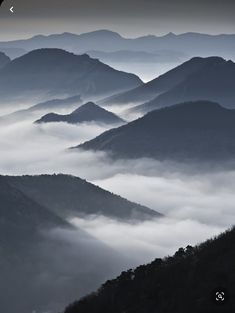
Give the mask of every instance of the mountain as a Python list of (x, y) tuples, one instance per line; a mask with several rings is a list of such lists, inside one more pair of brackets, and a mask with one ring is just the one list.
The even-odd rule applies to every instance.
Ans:
[(5, 53), (1, 52), (0, 53), (0, 69), (4, 67), (6, 65), (11, 61), (10, 59)]
[(50, 113), (45, 115), (35, 122), (36, 123), (41, 123), (60, 122), (64, 122), (72, 124), (74, 124), (86, 122), (95, 122), (109, 124), (120, 124), (124, 123), (124, 120), (123, 120), (116, 115), (100, 107), (92, 102), (88, 102), (72, 112), (71, 114), (62, 115), (60, 114)]
[(74, 96), (62, 99), (53, 99), (45, 102), (39, 103), (25, 110), (32, 112), (36, 112), (54, 109), (55, 110), (67, 110), (76, 106), (82, 104), (82, 100), (80, 95), (76, 95)]
[(234, 137), (235, 135), (235, 110), (226, 109), (218, 104), (206, 101), (199, 101), (180, 104), (153, 111), (141, 118), (121, 127), (107, 131), (94, 139), (84, 143), (77, 147), (83, 149), (107, 151), (120, 158), (136, 158), (147, 157), (162, 160), (177, 160), (181, 162), (190, 161), (215, 161), (233, 159), (235, 151)]
[(52, 110), (55, 110), (57, 112), (66, 112), (72, 109), (73, 109), (79, 105), (82, 105), (82, 101), (81, 97), (79, 95), (75, 96), (63, 99), (54, 99), (36, 104), (26, 109), (18, 110), (14, 112), (0, 117), (0, 123), (9, 123), (13, 122), (14, 123), (19, 120), (30, 118), (35, 118), (35, 115), (48, 113)]
[(69, 33), (57, 34), (53, 34), (48, 36), (38, 35), (29, 39), (4, 42), (0, 42), (0, 48), (20, 48), (28, 51), (41, 48), (55, 48), (64, 49), (74, 53), (84, 53), (87, 51), (101, 50), (105, 52), (112, 52), (122, 50), (137, 51), (154, 52), (160, 49), (165, 50), (181, 51), (190, 56), (200, 56), (219, 55), (228, 58), (234, 57), (235, 45), (235, 35), (231, 34), (212, 35), (196, 33), (185, 33), (177, 35), (173, 33), (170, 33), (163, 36), (157, 36), (151, 35), (135, 38), (124, 38), (118, 33), (107, 30), (98, 30), (95, 31), (78, 35)]
[(9, 56), (10, 59), (13, 59), (21, 56), (27, 53), (27, 51), (21, 48), (9, 48), (5, 47), (7, 48), (0, 48), (0, 51), (4, 53), (8, 56)]
[[(46, 278), (46, 276), (43, 282), (43, 275), (47, 275), (47, 270), (51, 271), (49, 277), (59, 281), (65, 274), (65, 268), (59, 275), (58, 268), (55, 270), (55, 263), (50, 256), (45, 255), (46, 250), (51, 246), (54, 250), (56, 256), (61, 258), (64, 254), (57, 251), (59, 242), (53, 241), (50, 237), (46, 235), (52, 228), (70, 229), (68, 224), (50, 211), (40, 205), (9, 184), (4, 177), (0, 177), (0, 211), (1, 215), (0, 222), (0, 253), (1, 263), (0, 272), (1, 278), (0, 285), (0, 289), (2, 293), (0, 305), (1, 312), (11, 313), (17, 309), (24, 313), (31, 311), (36, 308), (42, 308), (47, 304), (51, 305), (50, 301), (44, 294), (46, 290), (52, 297), (51, 287)], [(48, 262), (48, 269), (45, 268), (45, 262)], [(45, 288), (41, 294), (38, 289)], [(55, 289), (58, 293), (60, 287)], [(66, 296), (67, 300), (70, 297)]]
[[(69, 306), (64, 312), (67, 313), (121, 313), (125, 312), (142, 313), (173, 313), (230, 313), (235, 311), (235, 274), (234, 270), (235, 256), (234, 246), (235, 244), (235, 227), (217, 237), (194, 247), (188, 246), (177, 251), (174, 256), (158, 259), (149, 264), (137, 267), (136, 269), (123, 272), (120, 276), (115, 279), (108, 281), (100, 287), (98, 291)], [(224, 297), (224, 303), (216, 301), (216, 292), (225, 292)]]
[(67, 219), (71, 217), (89, 215), (102, 215), (113, 218), (128, 220), (134, 219), (138, 220), (149, 219), (160, 216), (162, 215), (146, 207), (129, 201), (100, 188), (77, 177), (62, 175), (43, 175), (41, 176), (28, 176), (16, 177), (14, 176), (6, 178), (10, 185), (18, 189), (26, 195), (38, 203), (47, 208), (57, 215)]
[(93, 58), (97, 58), (104, 63), (124, 63), (128, 62), (133, 63), (166, 63), (179, 62), (187, 56), (182, 53), (182, 52), (173, 51), (169, 50), (160, 50), (153, 52), (140, 51), (124, 50), (121, 50), (112, 52), (98, 51), (88, 51), (86, 52), (89, 56)]
[(103, 190), (78, 178), (62, 175), (26, 176), (18, 177), (0, 176), (0, 258), (1, 262), (0, 271), (0, 289), (2, 294), (0, 304), (0, 311), (6, 313), (19, 312), (26, 313), (35, 311), (39, 313), (50, 312), (57, 312), (68, 303), (78, 296), (81, 297), (94, 290), (104, 281), (116, 275), (130, 264), (128, 257), (123, 256), (77, 227), (73, 227), (67, 219), (81, 214), (100, 213), (124, 217), (133, 213), (134, 219), (134, 211), (153, 217), (158, 215), (149, 209), (139, 206)]
[(161, 94), (152, 100), (136, 108), (138, 111), (147, 112), (157, 108), (171, 105), (175, 103), (205, 99), (206, 100), (218, 102), (222, 105), (229, 108), (235, 108), (235, 63), (230, 60), (228, 61), (218, 57), (205, 58), (205, 65), (194, 72), (176, 85), (164, 93)]
[(40, 35), (35, 36), (29, 39), (3, 42), (0, 42), (0, 48), (22, 48), (28, 50), (32, 50), (44, 48), (55, 48), (67, 50), (74, 53), (84, 53), (88, 50), (97, 50), (96, 48), (102, 43), (103, 49), (110, 49), (112, 46), (115, 47), (123, 41), (123, 38), (117, 33), (110, 31), (104, 30), (97, 31), (86, 33), (80, 35), (72, 34), (73, 33), (53, 34), (48, 36)]
[(151, 81), (131, 90), (121, 93), (112, 96), (98, 102), (102, 105), (115, 104), (142, 103), (145, 101), (154, 99), (157, 96), (171, 89), (188, 79), (189, 76), (197, 72), (203, 68), (215, 62), (215, 58), (203, 58), (195, 57), (187, 61), (182, 64)]
[(135, 75), (115, 70), (97, 60), (91, 58), (87, 55), (75, 55), (66, 51), (57, 49), (39, 49), (31, 52), (23, 56), (12, 61), (0, 71), (0, 95), (9, 98), (28, 96), (30, 95), (35, 98), (42, 95), (50, 97), (57, 96), (65, 97), (65, 95), (71, 96), (79, 94), (83, 96), (91, 97), (114, 93), (122, 90), (126, 90), (141, 85), (142, 81)]

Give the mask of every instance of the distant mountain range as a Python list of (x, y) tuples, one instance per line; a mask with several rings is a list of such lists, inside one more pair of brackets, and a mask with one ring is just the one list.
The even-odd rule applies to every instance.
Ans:
[(71, 96), (79, 94), (82, 96), (98, 96), (112, 94), (116, 92), (136, 87), (142, 84), (142, 81), (135, 75), (115, 70), (97, 60), (91, 58), (87, 55), (82, 55), (78, 56), (60, 49), (39, 49), (31, 52), (23, 56), (12, 61), (0, 70), (0, 95), (9, 99), (21, 97), (31, 96), (35, 99), (37, 96), (60, 97)]
[(185, 81), (193, 74), (210, 65), (214, 65), (216, 60), (222, 60), (219, 58), (203, 58), (195, 57), (187, 61), (182, 64), (151, 81), (131, 90), (112, 96), (98, 102), (103, 105), (117, 104), (121, 105), (131, 103), (131, 104), (136, 103), (136, 104), (153, 99), (157, 96), (161, 94), (170, 90), (179, 84)]
[[(205, 58), (203, 62), (203, 66), (199, 66), (197, 71), (193, 72), (176, 85), (172, 87), (152, 100), (134, 109), (138, 111), (147, 112), (157, 108), (164, 107), (177, 103), (189, 101), (201, 100), (201, 99), (218, 102), (222, 105), (228, 108), (235, 108), (235, 64), (231, 60), (227, 61), (222, 58), (216, 57)], [(196, 63), (197, 59), (194, 58), (189, 62)]]
[(101, 61), (105, 63), (160, 63), (166, 63), (179, 62), (183, 60), (188, 57), (184, 53), (175, 51), (167, 50), (160, 50), (153, 52), (138, 51), (124, 50), (121, 50), (112, 52), (96, 51), (88, 51), (86, 52), (89, 56), (93, 58), (97, 58)]
[(45, 312), (59, 312), (61, 308), (78, 296), (81, 297), (95, 289), (104, 281), (125, 268), (128, 263), (128, 257), (121, 255), (77, 227), (73, 227), (69, 222), (69, 218), (91, 214), (102, 214), (121, 219), (130, 218), (137, 219), (158, 217), (160, 215), (145, 207), (135, 204), (101, 189), (78, 178), (62, 175), (26, 176), (18, 177), (0, 176), (0, 258), (1, 262), (0, 271), (0, 289), (3, 295), (0, 302), (0, 311), (6, 313), (18, 312), (25, 313), (36, 311), (40, 313)]
[(202, 56), (219, 55), (229, 59), (235, 56), (235, 35), (211, 35), (196, 33), (186, 33), (178, 35), (172, 33), (162, 36), (149, 35), (137, 38), (128, 39), (121, 36), (118, 33), (107, 30), (97, 30), (97, 31), (86, 33), (79, 35), (69, 33), (55, 34), (47, 36), (39, 35), (29, 39), (4, 42), (0, 42), (0, 52), (2, 48), (20, 48), (28, 51), (41, 48), (58, 48), (67, 50), (76, 53), (84, 53), (87, 51), (101, 50), (104, 52), (112, 52), (122, 50), (137, 51), (154, 52), (160, 49), (163, 50), (179, 51), (190, 56)]
[(14, 123), (19, 120), (30, 118), (35, 116), (35, 114), (44, 114), (48, 113), (52, 110), (55, 110), (57, 112), (66, 112), (77, 107), (82, 104), (82, 100), (80, 96), (78, 95), (76, 96), (75, 96), (63, 99), (54, 99), (36, 104), (26, 109), (19, 110), (9, 114), (1, 116), (0, 119), (0, 123), (9, 123), (13, 122)]
[(119, 124), (119, 125), (124, 123), (124, 120), (123, 120), (116, 115), (100, 107), (94, 103), (93, 102), (89, 102), (74, 110), (72, 113), (64, 115), (59, 114), (51, 113), (45, 115), (35, 122), (36, 123), (41, 124), (39, 123), (61, 122), (65, 122), (70, 124), (74, 124), (86, 122), (92, 122), (108, 124)]
[(105, 132), (96, 138), (78, 146), (79, 149), (100, 150), (109, 152), (114, 156), (121, 158), (138, 158), (147, 157), (162, 160), (193, 161), (205, 161), (228, 160), (234, 157), (235, 150), (235, 144), (234, 140), (235, 132), (235, 110), (226, 109), (218, 104), (206, 101), (199, 101), (180, 104), (157, 110), (152, 111), (143, 117), (128, 124)]
[[(121, 313), (125, 312), (142, 313), (189, 313), (229, 313), (235, 311), (235, 273), (234, 269), (235, 257), (234, 245), (235, 243), (235, 228), (219, 236), (194, 247), (188, 246), (185, 248), (180, 248), (173, 256), (162, 259), (157, 259), (151, 263), (146, 265), (140, 266), (133, 270), (125, 271), (115, 279), (108, 281), (100, 287), (98, 291), (85, 297), (79, 301), (72, 304), (63, 312), (68, 313)], [(224, 292), (224, 303), (220, 305), (216, 299), (216, 292)]]
[(10, 62), (10, 58), (4, 53), (0, 52), (0, 70), (2, 68)]

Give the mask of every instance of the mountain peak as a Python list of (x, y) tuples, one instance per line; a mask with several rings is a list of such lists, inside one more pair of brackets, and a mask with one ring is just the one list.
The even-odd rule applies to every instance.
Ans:
[(167, 33), (165, 36), (162, 36), (166, 38), (176, 37), (178, 36), (174, 33), (172, 32)]
[(74, 114), (81, 113), (82, 111), (93, 110), (97, 110), (95, 109), (101, 110), (105, 110), (94, 103), (92, 102), (88, 102), (83, 105), (79, 107), (70, 114)]
[(92, 98), (95, 95), (109, 95), (116, 92), (122, 91), (136, 87), (144, 83), (136, 75), (117, 70), (95, 59), (91, 58), (86, 54), (79, 55), (57, 48), (41, 48), (30, 52), (12, 61), (1, 69), (0, 82), (0, 94), (10, 97), (17, 97), (26, 94), (33, 94), (34, 99), (42, 97), (62, 96), (72, 96), (79, 93), (82, 96), (87, 95)]
[(97, 137), (79, 146), (81, 148), (87, 150), (100, 150), (110, 152), (115, 156), (121, 158), (141, 158), (145, 157), (154, 158), (160, 160), (195, 161), (208, 161), (229, 160), (235, 151), (234, 143), (235, 129), (235, 110), (227, 109), (214, 102), (203, 100), (202, 101), (188, 102), (178, 104), (157, 110), (152, 111), (143, 117), (128, 124), (104, 133)]
[(100, 29), (102, 30), (97, 30), (79, 35), (78, 36), (82, 38), (83, 37), (91, 38), (92, 37), (103, 37), (107, 38), (107, 37), (116, 39), (120, 39), (123, 38), (119, 33), (105, 29)]
[(213, 61), (214, 62), (225, 62), (227, 61), (223, 58), (218, 56), (210, 56), (208, 57), (204, 57), (206, 58), (200, 57), (194, 57), (189, 60), (189, 61), (193, 61), (191, 62), (201, 60), (205, 60), (209, 62)]
[(53, 113), (50, 113), (45, 115), (40, 119), (35, 122), (38, 123), (61, 122), (66, 122), (72, 124), (74, 124), (86, 122), (95, 122), (109, 124), (121, 124), (125, 121), (123, 120), (113, 113), (108, 111), (92, 102), (89, 102), (79, 107), (70, 114), (64, 115), (57, 114)]

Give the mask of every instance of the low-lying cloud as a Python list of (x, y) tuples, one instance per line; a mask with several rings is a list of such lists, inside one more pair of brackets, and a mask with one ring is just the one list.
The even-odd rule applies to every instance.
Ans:
[(192, 219), (181, 219), (165, 218), (131, 224), (119, 222), (105, 217), (97, 217), (93, 218), (84, 219), (76, 218), (72, 220), (73, 224), (85, 230), (107, 245), (111, 247), (120, 253), (130, 258), (133, 266), (149, 262), (158, 257), (162, 257), (173, 254), (180, 246), (194, 245), (210, 237), (223, 231), (226, 228), (217, 226), (204, 224)]
[(128, 160), (113, 160), (103, 152), (98, 152), (75, 150), (69, 150), (68, 148), (93, 138), (109, 128), (105, 126), (92, 123), (87, 124), (73, 125), (62, 123), (56, 123), (41, 125), (33, 124), (31, 119), (7, 125), (0, 125), (0, 144), (1, 148), (0, 161), (0, 173), (9, 175), (36, 174), (48, 174), (59, 173), (70, 174), (84, 178), (108, 190), (135, 202), (145, 205), (165, 215), (167, 218), (136, 224), (121, 223), (101, 216), (94, 219), (76, 219), (73, 223), (108, 245), (123, 253), (131, 251), (137, 263), (142, 263), (156, 257), (173, 253), (179, 246), (197, 243), (222, 231), (234, 224), (235, 218), (235, 197), (234, 193), (235, 185), (235, 172), (232, 168), (220, 169), (203, 168), (170, 162), (161, 162), (150, 159)]

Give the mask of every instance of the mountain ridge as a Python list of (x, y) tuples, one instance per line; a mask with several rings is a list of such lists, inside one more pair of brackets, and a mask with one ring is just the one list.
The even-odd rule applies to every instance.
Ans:
[(93, 97), (105, 94), (111, 94), (119, 90), (126, 90), (142, 84), (142, 82), (136, 75), (118, 71), (107, 65), (95, 59), (90, 58), (87, 54), (80, 55), (76, 55), (61, 49), (38, 49), (30, 52), (18, 58), (13, 60), (2, 69), (0, 71), (0, 93), (2, 96), (13, 97), (31, 94), (35, 97), (43, 93), (51, 97), (52, 99), (53, 95), (66, 97), (77, 95)]
[(38, 123), (36, 124), (55, 122), (65, 122), (71, 124), (76, 124), (86, 122), (95, 122), (107, 124), (121, 124), (125, 121), (113, 113), (104, 109), (101, 107), (92, 102), (89, 102), (85, 104), (81, 106), (80, 106), (69, 114), (64, 115), (52, 113), (49, 113), (43, 116), (34, 123)]
[(173, 160), (181, 162), (213, 161), (230, 160), (233, 158), (233, 150), (235, 154), (235, 147), (233, 137), (235, 134), (235, 110), (227, 109), (216, 103), (204, 100), (199, 101), (182, 103), (152, 111), (141, 118), (127, 124), (118, 128), (109, 130), (95, 138), (74, 148), (78, 148), (88, 150), (99, 150), (109, 152), (113, 157), (122, 158), (152, 158), (160, 160)]
[[(95, 292), (70, 305), (65, 309), (64, 313), (120, 313), (124, 312), (147, 313), (152, 313), (156, 312), (163, 313), (189, 313), (229, 313), (235, 310), (234, 291), (235, 277), (233, 269), (235, 258), (234, 248), (235, 240), (235, 229), (234, 227), (219, 235), (201, 244), (194, 247), (189, 245), (185, 248), (180, 248), (173, 256), (169, 256), (162, 259), (157, 258), (152, 263), (122, 272), (116, 279), (108, 281), (104, 284)], [(226, 302), (222, 305), (218, 305), (215, 299), (217, 290), (224, 290)]]
[(63, 218), (65, 218), (94, 215), (103, 215), (107, 217), (129, 221), (134, 220), (151, 219), (155, 217), (161, 217), (161, 214), (144, 206), (130, 201), (92, 184), (78, 177), (67, 175), (60, 174), (56, 175), (43, 175), (31, 176), (27, 175), (23, 176), (6, 176), (5, 178), (9, 184), (16, 188), (35, 201)]
[(181, 102), (194, 101), (203, 99), (209, 101), (218, 102), (225, 107), (230, 108), (235, 108), (235, 86), (234, 82), (235, 74), (235, 63), (230, 60), (226, 60), (219, 57), (206, 58), (212, 61), (204, 64), (206, 65), (198, 69), (198, 71), (194, 72), (177, 84), (148, 102), (147, 102), (132, 109), (135, 111), (147, 112), (151, 110)]

